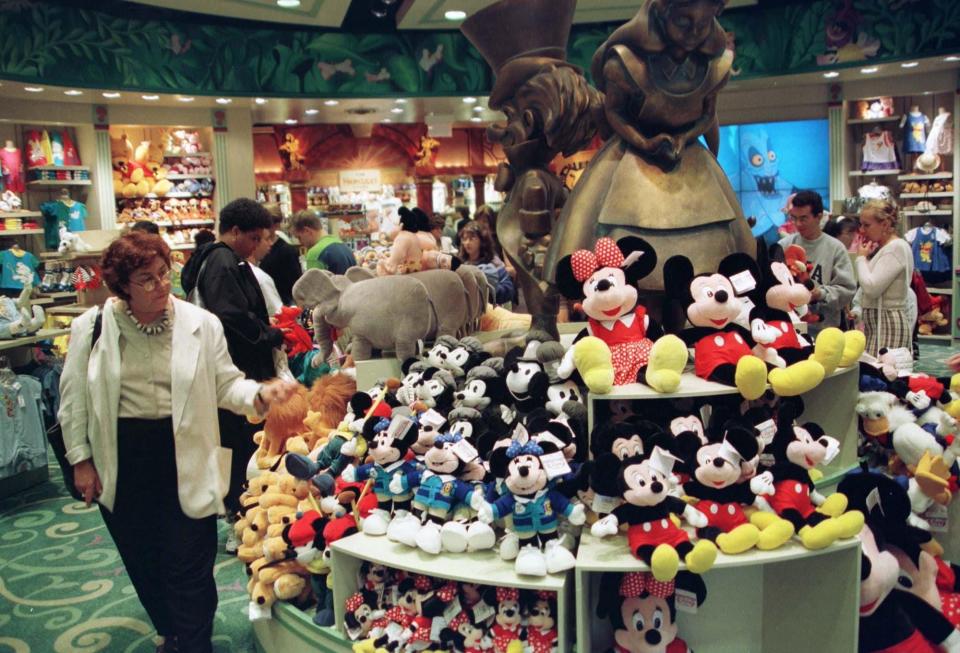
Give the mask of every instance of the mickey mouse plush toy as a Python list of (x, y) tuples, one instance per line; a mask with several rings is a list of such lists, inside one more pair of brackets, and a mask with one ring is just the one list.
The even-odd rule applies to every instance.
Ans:
[(662, 328), (647, 314), (645, 306), (638, 303), (637, 282), (649, 274), (656, 267), (657, 257), (653, 248), (644, 239), (627, 237), (615, 242), (609, 238), (599, 238), (593, 251), (579, 250), (564, 258), (557, 265), (556, 274), (558, 290), (568, 299), (581, 301), (582, 310), (588, 315), (588, 326), (578, 337), (572, 350), (573, 361), (588, 387), (595, 392), (599, 391), (591, 381), (596, 368), (586, 363), (586, 353), (598, 348), (598, 338), (609, 348), (614, 374), (613, 385), (622, 385), (642, 381), (658, 392), (674, 392), (679, 385), (681, 373), (687, 361), (687, 348), (675, 337), (662, 337)]
[[(641, 456), (624, 459), (619, 469), (618, 483), (624, 502), (605, 517), (592, 524), (591, 533), (596, 537), (603, 537), (617, 534), (621, 521), (629, 524), (627, 539), (630, 550), (639, 558), (648, 564), (657, 580), (668, 581), (676, 576), (682, 555), (689, 571), (703, 573), (713, 566), (717, 553), (717, 547), (710, 540), (699, 540), (694, 546), (686, 532), (673, 522), (671, 514), (679, 514), (695, 528), (702, 528), (708, 525), (707, 517), (695, 508), (668, 493), (673, 466), (678, 459), (660, 446), (654, 446), (648, 457)], [(598, 472), (613, 475), (618, 471), (614, 468)]]
[[(679, 336), (688, 344), (694, 346), (695, 373), (702, 378), (737, 387), (744, 399), (755, 400), (764, 394), (768, 377), (767, 364), (753, 354), (752, 348), (756, 343), (750, 331), (736, 322), (746, 308), (731, 279), (721, 273), (694, 275), (693, 265), (686, 256), (676, 255), (667, 260), (664, 266), (665, 291), (668, 298), (685, 306), (687, 318), (693, 326), (683, 331)], [(774, 368), (769, 371), (769, 383), (778, 396), (792, 396), (806, 392), (817, 386), (824, 376), (823, 366), (813, 361), (804, 361), (786, 369)], [(721, 269), (750, 273), (754, 287), (756, 283), (756, 263), (747, 254), (731, 254), (720, 263)]]
[(629, 572), (623, 574), (606, 572), (601, 579), (597, 612), (598, 618), (608, 618), (613, 627), (615, 644), (611, 653), (691, 653), (691, 649), (678, 636), (678, 628), (676, 622), (676, 589), (682, 589), (694, 595), (698, 607), (706, 599), (706, 586), (698, 575), (680, 571), (675, 580), (659, 581), (649, 572)]

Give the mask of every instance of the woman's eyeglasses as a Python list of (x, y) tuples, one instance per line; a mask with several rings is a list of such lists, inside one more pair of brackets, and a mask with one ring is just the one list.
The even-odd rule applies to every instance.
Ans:
[(169, 269), (157, 276), (148, 276), (144, 277), (139, 280), (135, 280), (131, 279), (130, 283), (139, 287), (148, 292), (152, 292), (161, 286), (168, 286), (172, 284), (171, 273)]

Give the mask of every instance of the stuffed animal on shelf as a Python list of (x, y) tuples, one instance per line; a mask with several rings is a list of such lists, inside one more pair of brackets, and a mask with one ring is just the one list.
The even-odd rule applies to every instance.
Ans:
[(615, 476), (624, 502), (605, 517), (592, 524), (591, 533), (596, 537), (616, 535), (622, 522), (628, 525), (627, 538), (630, 551), (650, 566), (655, 578), (666, 582), (676, 576), (682, 555), (689, 571), (703, 573), (711, 568), (717, 556), (717, 547), (710, 540), (699, 540), (694, 546), (686, 532), (674, 523), (672, 514), (681, 515), (693, 528), (705, 528), (708, 524), (707, 516), (668, 492), (674, 464), (678, 459), (660, 446), (655, 446), (649, 454), (627, 458), (620, 463), (619, 469), (611, 465), (597, 471), (601, 474)]
[(386, 612), (378, 607), (378, 598), (376, 592), (364, 589), (350, 596), (345, 603), (345, 615), (344, 622), (348, 637), (354, 641), (364, 639), (368, 636), (375, 621), (382, 618)]
[(417, 235), (419, 228), (417, 216), (409, 209), (401, 206), (398, 212), (400, 217), (401, 229), (394, 237), (389, 257), (378, 264), (376, 273), (381, 276), (399, 274), (406, 274), (420, 271), (422, 267), (422, 251), (420, 241)]
[(680, 572), (674, 580), (659, 581), (649, 572), (608, 573), (601, 577), (596, 616), (601, 619), (609, 619), (614, 631), (614, 653), (693, 653), (678, 635), (676, 597), (676, 590), (682, 589), (694, 597), (698, 607), (706, 600), (706, 587), (701, 577), (693, 573)]
[(489, 602), (495, 607), (496, 612), (493, 625), (490, 629), (490, 634), (493, 640), (493, 653), (511, 653), (517, 649), (516, 642), (524, 643), (526, 633), (522, 627), (522, 612), (519, 589), (498, 586), (493, 592), (495, 598)]
[[(646, 383), (659, 392), (674, 392), (679, 385), (680, 376), (687, 361), (687, 349), (676, 336), (664, 337), (660, 325), (650, 317), (643, 305), (638, 303), (637, 283), (653, 271), (657, 262), (656, 252), (645, 240), (628, 236), (616, 242), (606, 237), (596, 242), (594, 251), (579, 250), (558, 262), (556, 272), (558, 289), (568, 299), (577, 300), (588, 317), (588, 326), (578, 337), (571, 354), (574, 363), (591, 392), (609, 392), (609, 376), (607, 363), (597, 364), (603, 348), (591, 338), (601, 340), (610, 351), (610, 364), (613, 370), (612, 385), (621, 385), (638, 382)], [(582, 348), (579, 343), (587, 339)]]
[[(0, 339), (12, 339), (37, 332), (43, 325), (46, 318), (43, 308), (38, 305), (31, 305), (32, 284), (34, 273), (24, 265), (19, 265), (14, 277), (22, 283), (23, 287), (17, 299), (6, 297), (0, 297)], [(19, 270), (21, 266), (25, 270)]]
[(92, 247), (87, 243), (77, 234), (69, 231), (66, 226), (62, 225), (59, 228), (59, 238), (58, 253), (62, 254), (71, 253), (82, 253), (91, 251)]
[(276, 469), (280, 457), (286, 453), (286, 443), (291, 437), (299, 434), (303, 429), (303, 421), (307, 415), (308, 409), (306, 388), (299, 386), (296, 391), (286, 401), (272, 404), (265, 420), (263, 430), (255, 435), (258, 446), (255, 456), (256, 465), (260, 469)]
[(543, 406), (547, 399), (547, 389), (549, 385), (549, 378), (542, 364), (535, 354), (539, 343), (531, 342), (524, 348), (516, 347), (510, 350), (504, 358), (503, 369), (505, 384), (513, 405), (518, 413), (525, 414)]

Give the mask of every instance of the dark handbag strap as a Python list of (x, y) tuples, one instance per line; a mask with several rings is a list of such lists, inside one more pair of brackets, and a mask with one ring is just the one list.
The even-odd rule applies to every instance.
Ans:
[(91, 351), (100, 338), (102, 327), (102, 310), (98, 308), (97, 313), (93, 327), (91, 343), (90, 347)]

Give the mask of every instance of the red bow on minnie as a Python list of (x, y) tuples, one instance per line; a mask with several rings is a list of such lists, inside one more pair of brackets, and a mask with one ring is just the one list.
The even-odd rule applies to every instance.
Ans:
[(517, 588), (501, 587), (497, 587), (496, 592), (496, 597), (498, 602), (502, 602), (506, 600), (519, 601), (519, 591)]
[(609, 238), (600, 238), (595, 245), (594, 251), (584, 250), (577, 250), (571, 256), (571, 267), (576, 280), (582, 282), (589, 278), (596, 270), (608, 267), (621, 267), (624, 262), (624, 256), (614, 241)]
[(345, 607), (348, 613), (352, 613), (356, 611), (364, 602), (364, 598), (362, 593), (356, 593), (347, 599), (345, 603)]
[(674, 580), (663, 582), (656, 580), (651, 572), (631, 572), (625, 574), (621, 580), (619, 592), (620, 596), (626, 598), (634, 598), (639, 597), (645, 593), (655, 597), (666, 599), (674, 594), (675, 584)]

